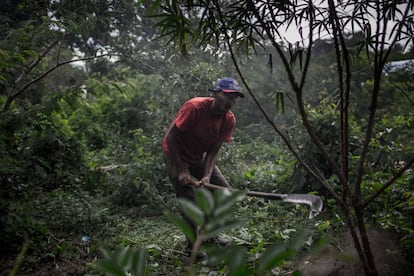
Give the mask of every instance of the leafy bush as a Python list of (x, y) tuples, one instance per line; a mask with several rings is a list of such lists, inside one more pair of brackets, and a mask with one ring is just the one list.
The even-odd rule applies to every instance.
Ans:
[[(393, 186), (385, 190), (384, 193), (377, 197), (375, 201), (370, 204), (367, 211), (371, 215), (367, 217), (373, 223), (381, 225), (382, 228), (395, 230), (401, 236), (401, 244), (408, 261), (412, 261), (414, 257), (413, 253), (414, 245), (414, 218), (413, 214), (414, 198), (414, 174), (413, 170), (408, 170)], [(392, 174), (386, 175), (382, 172), (378, 172), (371, 174), (372, 178), (368, 181), (363, 181), (363, 193), (369, 194), (383, 185), (382, 180), (390, 178)]]
[[(158, 137), (149, 137), (142, 132), (141, 128), (130, 132), (133, 138), (126, 139), (123, 145), (123, 149), (118, 151), (119, 155), (118, 160), (122, 160), (127, 161), (127, 164), (116, 165), (106, 173), (105, 182), (101, 188), (111, 199), (114, 204), (130, 207), (134, 206), (140, 207), (140, 213), (144, 215), (158, 215), (161, 213), (160, 204), (164, 205), (173, 198), (174, 194), (170, 183), (167, 177), (166, 171), (160, 148), (161, 142)], [(153, 154), (158, 151), (160, 154)]]
[(224, 174), (228, 178), (231, 185), (236, 188), (270, 192), (276, 191), (282, 193), (289, 191), (292, 188), (287, 183), (293, 172), (293, 169), (296, 162), (290, 154), (281, 146), (275, 141), (271, 144), (264, 142), (260, 137), (248, 143), (242, 144), (234, 142), (223, 146), (218, 163)]
[(26, 238), (30, 238), (33, 243), (37, 244), (45, 238), (49, 230), (47, 223), (35, 219), (32, 214), (32, 209), (30, 205), (28, 205), (26, 201), (20, 201), (16, 200), (4, 206), (1, 206), (4, 213), (1, 214), (0, 219), (0, 251), (4, 254), (16, 252)]
[[(84, 163), (82, 145), (74, 136), (66, 121), (58, 114), (54, 112), (54, 108), (49, 109), (39, 106), (31, 106), (26, 109), (20, 108), (14, 108), (0, 117), (0, 179), (1, 183), (0, 194), (2, 198), (0, 219), (2, 226), (0, 232), (2, 243), (2, 248), (13, 250), (21, 244), (23, 238), (26, 234), (33, 242), (41, 241), (49, 230), (58, 228), (72, 231), (82, 224), (86, 225), (87, 219), (79, 218), (80, 207), (84, 209), (88, 206), (80, 204), (86, 202), (85, 195), (81, 195), (78, 202), (74, 201), (73, 196), (81, 190), (81, 186), (86, 189), (94, 189), (95, 181), (94, 174), (90, 174)], [(41, 209), (48, 204), (50, 209)], [(75, 208), (78, 204), (79, 208)]]
[[(221, 232), (233, 228), (243, 222), (233, 216), (235, 204), (244, 198), (244, 192), (229, 193), (224, 190), (217, 191), (213, 194), (205, 189), (199, 189), (196, 194), (197, 203), (193, 203), (186, 200), (180, 200), (180, 204), (184, 213), (197, 225), (198, 236), (194, 233), (185, 220), (170, 211), (166, 211), (166, 214), (175, 225), (194, 243), (188, 265), (184, 269), (188, 275), (203, 274), (203, 268), (208, 268), (209, 272), (219, 275), (266, 275), (276, 267), (282, 264), (288, 259), (296, 255), (303, 246), (306, 235), (305, 231), (300, 231), (285, 240), (264, 246), (261, 246), (261, 250), (253, 253), (248, 251), (247, 247), (240, 245), (231, 245), (225, 248), (220, 248), (216, 246), (200, 246), (202, 240), (207, 240)], [(147, 251), (142, 248), (121, 248), (111, 252), (104, 249), (105, 258), (98, 261), (95, 268), (100, 272), (109, 275), (149, 275), (151, 271), (151, 266), (147, 264)], [(195, 264), (195, 257), (198, 251), (202, 249), (209, 253), (209, 257), (207, 263)], [(177, 261), (176, 265), (184, 265)]]
[(34, 204), (32, 213), (33, 217), (47, 225), (51, 230), (77, 234), (88, 234), (95, 233), (104, 222), (109, 214), (109, 208), (101, 206), (100, 201), (101, 195), (97, 194), (93, 196), (86, 192), (80, 191), (75, 191), (69, 192), (58, 189), (44, 195), (35, 201)]
[(3, 184), (1, 189), (2, 193), (23, 192), (29, 192), (34, 188), (39, 189), (52, 190), (59, 187), (78, 185), (84, 175), (81, 174), (87, 172), (83, 162), (81, 144), (74, 138), (65, 121), (54, 115), (46, 113), (44, 109), (38, 106), (34, 106), (26, 111), (18, 109), (13, 110), (0, 118), (0, 128), (3, 130), (1, 144), (2, 157), (0, 161), (3, 172), (1, 177)]

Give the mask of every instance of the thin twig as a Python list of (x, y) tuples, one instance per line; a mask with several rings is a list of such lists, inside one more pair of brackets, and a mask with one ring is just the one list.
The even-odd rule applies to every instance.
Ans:
[(382, 193), (389, 187), (398, 179), (402, 176), (404, 172), (408, 170), (414, 163), (414, 157), (411, 158), (411, 159), (406, 162), (405, 163), (405, 164), (397, 173), (386, 182), (384, 184), (377, 192), (365, 201), (362, 205), (364, 208), (370, 204), (372, 202)]
[(100, 55), (97, 55), (80, 58), (76, 59), (68, 60), (58, 63), (51, 67), (47, 70), (34, 79), (25, 84), (24, 86), (15, 93), (9, 96), (3, 108), (2, 113), (6, 112), (8, 109), (10, 105), (14, 100), (16, 98), (22, 94), (31, 86), (41, 80), (49, 74), (58, 68), (64, 65), (75, 62), (80, 61), (85, 61), (108, 56), (112, 56), (114, 54), (104, 54)]

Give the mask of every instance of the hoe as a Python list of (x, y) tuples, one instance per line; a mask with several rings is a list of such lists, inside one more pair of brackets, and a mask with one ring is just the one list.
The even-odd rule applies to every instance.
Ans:
[[(310, 219), (318, 215), (322, 211), (323, 207), (323, 203), (320, 197), (315, 195), (305, 194), (284, 194), (270, 193), (251, 191), (247, 191), (247, 196), (262, 198), (272, 200), (280, 200), (284, 202), (302, 204), (307, 204), (310, 208), (310, 212), (309, 217)], [(229, 188), (216, 185), (209, 183), (204, 183), (203, 186), (210, 189), (227, 189)], [(229, 189), (230, 190), (237, 191), (234, 189)]]

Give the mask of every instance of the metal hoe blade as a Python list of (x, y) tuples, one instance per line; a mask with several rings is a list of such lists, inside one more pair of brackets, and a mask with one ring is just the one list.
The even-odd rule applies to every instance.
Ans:
[[(247, 191), (247, 195), (250, 196), (262, 198), (272, 200), (280, 200), (284, 202), (300, 204), (305, 204), (310, 207), (310, 211), (309, 218), (313, 218), (321, 212), (323, 208), (323, 203), (320, 197), (315, 195), (305, 194), (284, 194), (268, 193), (251, 191)], [(209, 183), (202, 185), (205, 187), (211, 189), (223, 189), (227, 188)], [(234, 191), (235, 189), (229, 189)]]
[(310, 209), (309, 218), (310, 219), (316, 216), (322, 211), (323, 207), (323, 203), (320, 197), (318, 196), (306, 194), (284, 194), (284, 199), (282, 199), (282, 201), (292, 203), (305, 204), (309, 205)]

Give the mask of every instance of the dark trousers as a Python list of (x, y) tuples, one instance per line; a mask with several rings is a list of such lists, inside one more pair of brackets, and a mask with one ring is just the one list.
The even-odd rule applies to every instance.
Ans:
[[(168, 156), (165, 156), (165, 160), (169, 177), (173, 185), (177, 198), (184, 198), (194, 202), (195, 200), (195, 192), (198, 187), (190, 186), (184, 186), (179, 183), (177, 171), (175, 167), (172, 163)], [(221, 186), (226, 187), (230, 187), (230, 186), (217, 166), (215, 166), (211, 175), (210, 179), (210, 183)], [(205, 163), (201, 162), (195, 165), (185, 164), (189, 170), (191, 175), (199, 181), (204, 175), (204, 171)], [(193, 224), (189, 218), (182, 214), (184, 218), (189, 224), (192, 228), (197, 235), (196, 229), (196, 225)]]

